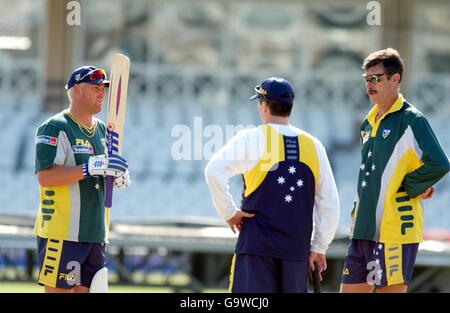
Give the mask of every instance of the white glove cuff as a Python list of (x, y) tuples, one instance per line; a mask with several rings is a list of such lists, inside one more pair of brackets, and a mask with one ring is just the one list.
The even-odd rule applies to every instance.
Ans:
[(91, 175), (89, 174), (88, 167), (88, 163), (86, 163), (82, 165), (82, 171), (84, 178), (90, 177)]

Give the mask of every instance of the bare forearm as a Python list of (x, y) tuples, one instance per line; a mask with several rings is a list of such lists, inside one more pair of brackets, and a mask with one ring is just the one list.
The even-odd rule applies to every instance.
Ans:
[(39, 184), (44, 187), (57, 186), (62, 186), (71, 184), (75, 183), (84, 178), (81, 166), (74, 167), (58, 166), (53, 166), (52, 168), (45, 170), (41, 171), (37, 173)]

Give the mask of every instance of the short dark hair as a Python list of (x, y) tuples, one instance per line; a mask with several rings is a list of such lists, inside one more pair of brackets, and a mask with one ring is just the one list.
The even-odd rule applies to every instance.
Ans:
[(365, 71), (374, 66), (381, 64), (384, 68), (385, 72), (388, 76), (388, 80), (394, 74), (398, 73), (400, 76), (400, 82), (401, 82), (403, 75), (404, 66), (404, 62), (397, 50), (390, 48), (385, 49), (377, 51), (372, 53), (363, 60), (362, 69)]
[(289, 117), (291, 113), (293, 106), (293, 104), (289, 104), (282, 102), (274, 100), (271, 100), (264, 97), (259, 97), (258, 101), (261, 103), (263, 102), (261, 101), (265, 101), (270, 111), (271, 115), (276, 116), (285, 117)]

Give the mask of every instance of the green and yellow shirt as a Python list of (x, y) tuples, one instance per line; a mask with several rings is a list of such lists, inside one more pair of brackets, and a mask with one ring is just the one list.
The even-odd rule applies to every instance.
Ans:
[[(69, 185), (63, 186), (46, 187), (40, 186), (40, 204), (33, 233), (41, 237), (79, 242), (91, 242), (96, 243), (107, 242), (107, 236), (109, 225), (109, 212), (105, 212), (104, 201), (104, 179), (100, 176), (92, 176)], [(90, 156), (104, 154), (105, 148), (105, 125), (99, 119), (94, 119), (94, 124), (91, 128), (87, 128), (76, 120), (69, 112), (66, 110), (53, 116), (38, 127), (35, 138), (36, 150), (35, 171), (37, 172), (48, 169), (54, 165), (67, 166), (77, 166), (87, 162)]]
[(441, 179), (450, 169), (449, 161), (427, 120), (420, 111), (403, 99), (401, 94), (389, 110), (379, 120), (374, 121), (378, 111), (375, 105), (361, 124), (362, 158), (359, 174), (357, 196), (354, 209), (355, 219), (352, 237), (356, 239), (372, 240), (387, 243), (405, 244), (410, 243), (417, 243), (423, 241), (423, 214), (421, 200), (418, 196)]

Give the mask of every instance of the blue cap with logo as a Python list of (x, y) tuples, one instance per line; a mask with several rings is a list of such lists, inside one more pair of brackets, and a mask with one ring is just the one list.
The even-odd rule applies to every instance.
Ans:
[(291, 83), (285, 79), (278, 77), (271, 77), (264, 80), (261, 84), (256, 86), (255, 89), (256, 94), (250, 97), (249, 100), (253, 100), (262, 97), (271, 100), (279, 101), (279, 102), (292, 105), (294, 98), (294, 92)]
[(94, 66), (82, 66), (73, 71), (70, 76), (65, 87), (66, 89), (70, 89), (76, 84), (82, 83), (99, 84), (104, 84), (108, 88), (110, 82), (107, 78), (105, 70)]

